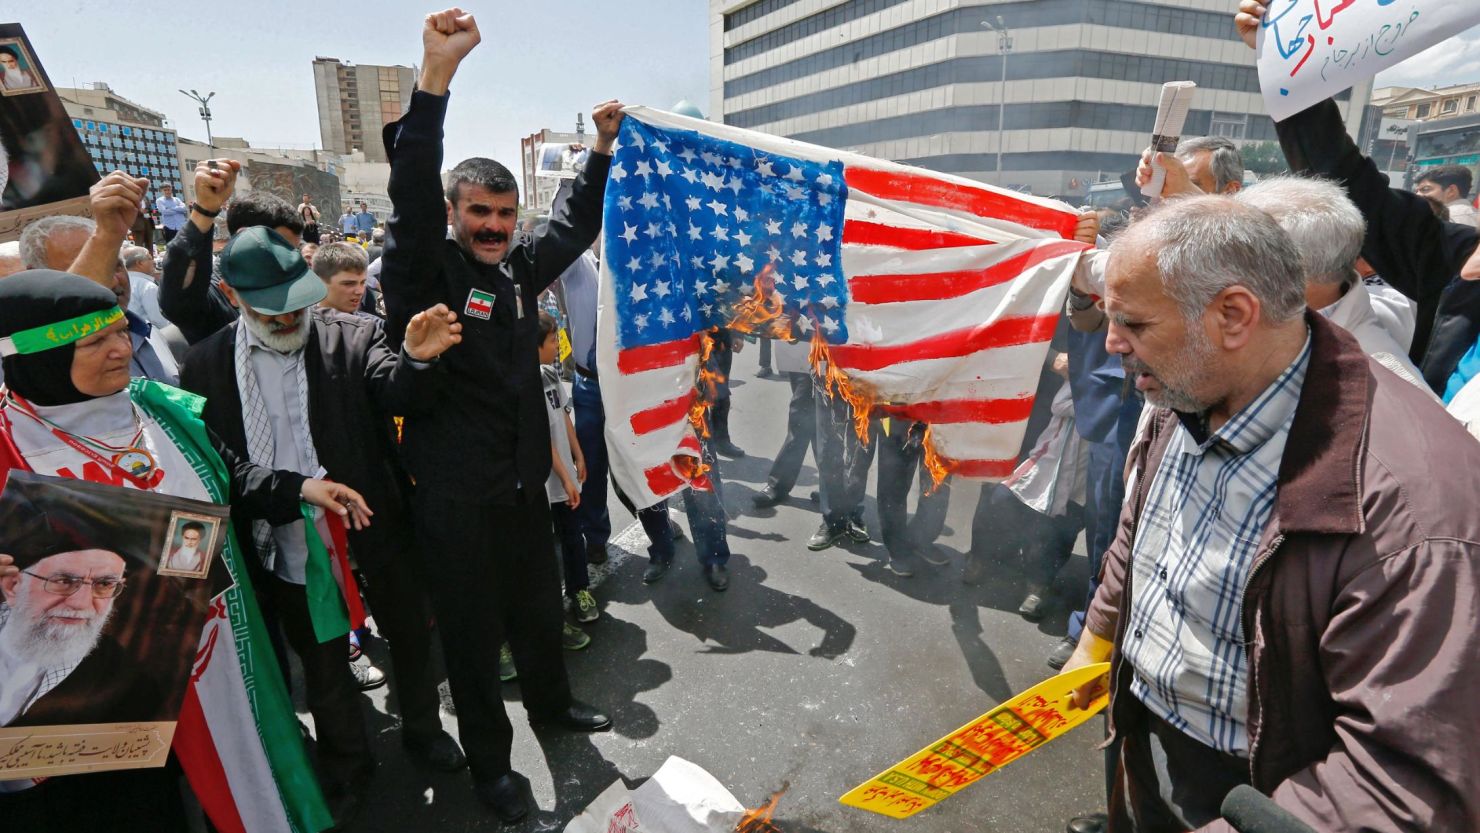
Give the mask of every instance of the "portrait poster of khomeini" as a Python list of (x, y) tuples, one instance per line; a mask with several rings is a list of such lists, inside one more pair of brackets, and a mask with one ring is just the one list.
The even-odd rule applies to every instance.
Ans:
[(26, 728), (106, 724), (154, 724), (176, 721), (211, 600), (230, 580), (218, 563), (213, 574), (194, 577), (158, 574), (159, 560), (183, 513), (224, 524), (224, 507), (111, 486), (12, 471), (0, 495), (0, 554), (10, 555), (21, 572), (0, 579), (0, 742), (23, 735)]

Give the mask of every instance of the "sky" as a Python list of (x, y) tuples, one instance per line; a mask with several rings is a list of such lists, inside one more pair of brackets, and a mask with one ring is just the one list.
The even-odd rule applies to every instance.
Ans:
[[(358, 0), (350, 4), (308, 4), (298, 0), (251, 0), (230, 5), (210, 2), (187, 8), (150, 0), (0, 0), (0, 20), (22, 22), (53, 82), (63, 87), (106, 80), (118, 94), (167, 115), (180, 135), (203, 141), (205, 132), (193, 102), (177, 90), (214, 91), (212, 133), (246, 138), (254, 147), (314, 147), (320, 143), (311, 64), (316, 55), (369, 64), (420, 64), (420, 24), (428, 6), (406, 0)], [(709, 111), (707, 2), (700, 0), (569, 0), (556, 4), (532, 0), (483, 0), (468, 7), (477, 17), (484, 37), (455, 78), (446, 129), (445, 167), (471, 155), (493, 156), (518, 171), (519, 138), (543, 128), (572, 132), (576, 115), (609, 98), (667, 109), (685, 97)], [(1379, 76), (1377, 84), (1425, 86), (1480, 81), (1480, 28), (1476, 28)], [(305, 22), (304, 8), (336, 11)]]
[[(151, 0), (0, 0), (0, 20), (21, 22), (54, 84), (67, 87), (104, 80), (121, 96), (166, 115), (180, 135), (203, 141), (206, 135), (195, 104), (178, 89), (217, 93), (211, 102), (213, 135), (244, 137), (255, 147), (315, 147), (320, 143), (311, 61), (319, 55), (355, 63), (420, 65), (422, 20), (426, 13), (446, 7), (401, 0), (357, 0), (349, 4), (270, 0), (179, 5)], [(483, 38), (454, 78), (446, 128), (445, 168), (468, 156), (492, 156), (518, 172), (519, 139), (543, 128), (573, 132), (578, 111), (589, 125), (592, 105), (613, 98), (667, 109), (684, 97), (708, 111), (708, 4), (702, 0), (569, 0), (555, 5), (536, 0), (486, 0), (464, 7), (475, 14)]]

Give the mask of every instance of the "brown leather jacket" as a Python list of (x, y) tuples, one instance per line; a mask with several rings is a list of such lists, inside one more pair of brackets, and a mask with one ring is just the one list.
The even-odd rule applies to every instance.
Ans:
[[(1480, 444), (1426, 394), (1366, 357), (1350, 334), (1309, 313), (1313, 354), (1281, 464), (1276, 505), (1244, 591), (1242, 619), (1248, 654), (1248, 727), (1252, 784), (1319, 831), (1480, 831), (1480, 566)], [(1118, 650), (1131, 601), (1129, 557), (1150, 478), (1167, 449), (1175, 416), (1159, 409), (1132, 449), (1126, 471), (1134, 477), (1086, 624), (1093, 633), (1115, 641), (1110, 732), (1128, 694), (1131, 671)], [(1232, 830), (1217, 821), (1207, 831)]]

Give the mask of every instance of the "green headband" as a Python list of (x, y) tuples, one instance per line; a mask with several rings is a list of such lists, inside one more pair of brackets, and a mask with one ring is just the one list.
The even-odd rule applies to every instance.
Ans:
[(7, 337), (0, 337), (0, 358), (21, 354), (34, 354), (70, 344), (102, 330), (125, 317), (123, 312), (118, 306), (82, 315), (65, 321), (24, 330)]

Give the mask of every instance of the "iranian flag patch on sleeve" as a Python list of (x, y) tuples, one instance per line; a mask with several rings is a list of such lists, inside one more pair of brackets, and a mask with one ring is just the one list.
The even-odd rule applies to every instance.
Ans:
[(488, 321), (491, 317), (495, 301), (495, 294), (477, 289), (471, 289), (464, 310), (465, 315)]

